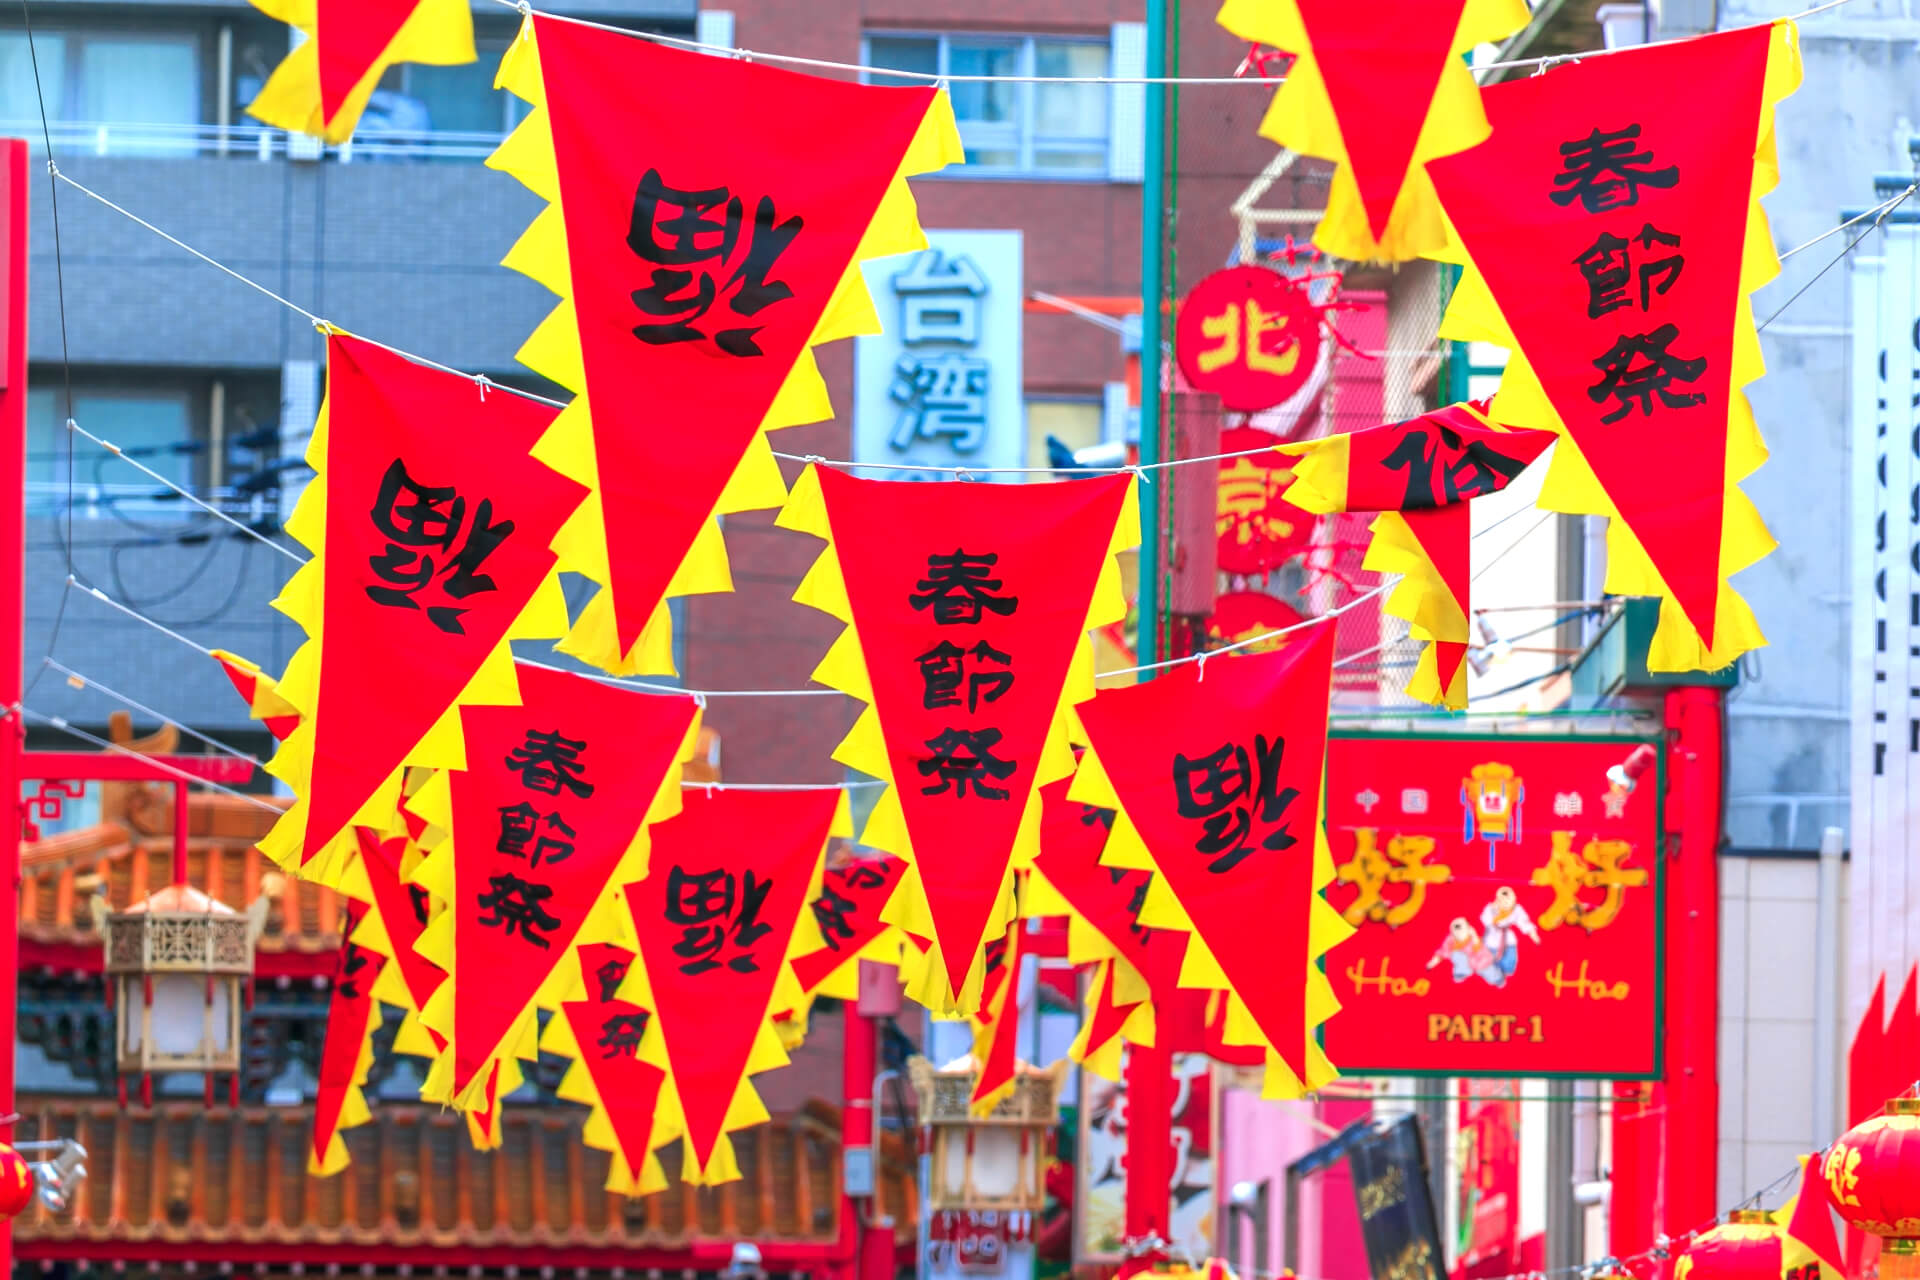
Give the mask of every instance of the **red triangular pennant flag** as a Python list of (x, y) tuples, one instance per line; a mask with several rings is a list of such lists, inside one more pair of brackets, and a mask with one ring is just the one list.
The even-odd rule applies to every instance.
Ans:
[[(588, 607), (608, 636), (591, 654), (604, 665), (625, 667), (669, 594), (730, 589), (712, 520), (726, 493), (735, 510), (778, 505), (783, 491), (759, 432), (829, 418), (831, 409), (807, 348), (815, 342), (876, 330), (857, 266), (858, 257), (924, 245), (899, 177), (947, 163), (948, 109), (936, 89), (876, 86), (791, 72), (743, 60), (712, 58), (593, 26), (537, 15), (529, 23), (538, 61), (521, 70), (513, 53), (503, 65), (502, 83), (544, 104), (494, 160), (556, 203), (560, 227), (536, 227), (508, 260), (567, 298), (522, 352), (523, 361), (580, 392), (581, 424), (568, 417), (549, 454), (571, 474), (594, 478), (602, 548), (576, 566), (606, 585), (609, 600)], [(683, 562), (707, 539), (712, 553), (684, 571)], [(550, 147), (550, 165), (531, 158)]]
[(1885, 1003), (1887, 976), (1883, 971), (1877, 979), (1871, 996), (1849, 1049), (1848, 1062), (1848, 1127), (1854, 1126), (1878, 1112), (1888, 1096), (1883, 1087), (1884, 1073), (1882, 1066), (1887, 1056)]
[(341, 942), (336, 962), (316, 1091), (314, 1121), (309, 1154), (309, 1170), (324, 1175), (338, 1172), (349, 1160), (338, 1131), (368, 1120), (366, 1104), (360, 1093), (372, 1056), (369, 1034), (380, 1023), (373, 988), (387, 958), (353, 943), (351, 936), (357, 917), (350, 899), (341, 923)]
[(1318, 955), (1341, 935), (1319, 936), (1314, 916), (1327, 714), (1335, 627), (1320, 625), (1278, 652), (1220, 659), (1175, 669), (1147, 684), (1105, 691), (1079, 709), (1098, 773), (1083, 761), (1072, 795), (1099, 804), (1102, 780), (1122, 811), (1106, 855), (1109, 864), (1145, 863), (1155, 871), (1143, 919), (1153, 924), (1157, 912), (1185, 922), (1295, 1080), (1314, 1088), (1308, 989)]
[[(1777, 262), (1749, 258), (1750, 229), (1772, 160), (1772, 105), (1797, 80), (1790, 34), (1763, 25), (1633, 49), (1488, 87), (1483, 94), (1492, 137), (1469, 152), (1430, 161), (1429, 172), (1477, 277), (1461, 289), (1470, 306), (1484, 284), (1498, 313), (1472, 322), (1506, 326), (1517, 349), (1493, 411), (1536, 412), (1534, 380), (1658, 578), (1638, 593), (1670, 595), (1699, 640), (1687, 653), (1719, 652), (1723, 577), (1763, 556), (1773, 545), (1748, 504), (1729, 508), (1730, 486), (1763, 458), (1741, 387), (1762, 372), (1745, 294), (1777, 273)], [(1561, 457), (1543, 492), (1542, 506), (1592, 512), (1594, 500), (1572, 459)], [(1736, 653), (1761, 641), (1745, 610), (1726, 638)], [(1608, 580), (1624, 579), (1617, 539)]]
[(640, 1046), (652, 1015), (646, 1010), (616, 996), (635, 954), (611, 943), (581, 946), (577, 951), (586, 993), (583, 999), (561, 1005), (579, 1052), (577, 1058), (589, 1075), (597, 1104), (603, 1109), (617, 1149), (616, 1154), (626, 1165), (630, 1183), (639, 1184), (651, 1148), (656, 1108), (667, 1073), (640, 1056)]
[(730, 1110), (749, 1072), (758, 1040), (769, 1032), (770, 1005), (841, 800), (840, 791), (751, 792), (724, 790), (714, 793), (688, 792), (681, 815), (652, 829), (652, 867), (646, 880), (625, 887), (656, 1020), (685, 1118), (692, 1167), (707, 1176), (725, 1176), (727, 1161), (715, 1162)]
[[(356, 828), (362, 861), (373, 896), (373, 903), (393, 948), (392, 957), (416, 1012), (424, 1009), (448, 974), (414, 948), (430, 920), (430, 898), (424, 887), (401, 881), (401, 861), (408, 844), (403, 838), (381, 839), (367, 828)], [(445, 1041), (437, 1032), (427, 1029), (438, 1050), (445, 1048)]]
[[(370, 804), (390, 792), (397, 805), (400, 769), (458, 700), (514, 699), (506, 641), (515, 634), (560, 634), (565, 618), (549, 543), (584, 497), (584, 489), (530, 457), (528, 451), (551, 421), (554, 411), (517, 395), (483, 389), (471, 379), (420, 367), (382, 348), (335, 333), (328, 338), (327, 402), (309, 454), (320, 474), (288, 526), (318, 557), (286, 586), (276, 605), (306, 628), (311, 640), (296, 654), (277, 689), (304, 717), (269, 768), (301, 797), (261, 847), (293, 870), (304, 868)], [(444, 763), (449, 744), (441, 742), (429, 764)], [(383, 826), (391, 804), (367, 823)]]
[(1000, 1099), (1011, 1092), (1015, 1084), (1020, 975), (1024, 921), (1011, 922), (1004, 937), (989, 944), (984, 951), (983, 989), (980, 1011), (970, 1019), (973, 1035), (973, 1054), (977, 1074), (969, 1103), (977, 1116), (991, 1111)]
[(811, 995), (891, 927), (881, 914), (906, 869), (904, 861), (887, 855), (879, 858), (857, 858), (825, 871), (820, 889), (808, 905), (823, 946), (796, 956), (790, 964), (803, 993)]
[[(888, 916), (931, 921), (940, 957), (927, 976), (936, 987), (914, 994), (938, 1011), (977, 1009), (976, 956), (1012, 915), (1011, 876), (1017, 860), (1031, 858), (1039, 815), (1036, 789), (1073, 769), (1062, 705), (1086, 696), (1068, 678), (1091, 625), (1098, 625), (1119, 602), (1096, 594), (1116, 545), (1126, 545), (1131, 479), (1125, 475), (1042, 485), (901, 482), (863, 479), (815, 466), (803, 477), (781, 523), (828, 537), (832, 545), (795, 597), (842, 616), (851, 627), (814, 676), (872, 702), (835, 755), (846, 764), (892, 783), (874, 810), (862, 839), (908, 858), (915, 870)], [(838, 598), (823, 585), (833, 575), (841, 584)], [(1079, 678), (1090, 689), (1091, 661)]]
[(368, 3), (364, 0), (316, 0), (316, 50), (321, 104), (325, 120), (333, 120), (356, 85), (380, 57), (418, 6), (418, 0), (382, 0), (378, 3)]
[(1796, 1244), (1808, 1251), (1822, 1265), (1834, 1271), (1836, 1280), (1845, 1275), (1840, 1245), (1835, 1231), (1827, 1182), (1822, 1175), (1820, 1153), (1800, 1157), (1802, 1165), (1800, 1183), (1792, 1215), (1784, 1227), (1789, 1244)]
[[(1040, 852), (1033, 866), (1076, 916), (1092, 927), (1111, 951), (1125, 961), (1142, 980), (1150, 984), (1162, 977), (1171, 984), (1186, 946), (1185, 934), (1151, 929), (1138, 922), (1152, 875), (1151, 871), (1103, 866), (1100, 860), (1114, 820), (1113, 812), (1068, 799), (1069, 780), (1063, 779), (1042, 788), (1043, 812)], [(1157, 967), (1151, 958), (1155, 947), (1167, 944), (1172, 956)], [(1154, 992), (1156, 999), (1173, 995), (1170, 987)]]
[(451, 855), (452, 1015), (452, 1074), (444, 1089), (456, 1106), (494, 1059), (519, 1050), (512, 1033), (532, 1037), (532, 1002), (598, 909), (618, 870), (631, 875), (646, 865), (642, 829), (666, 788), (678, 789), (677, 761), (690, 750), (698, 722), (694, 698), (640, 693), (567, 672), (520, 664), (518, 670), (523, 706), (464, 708), (467, 769), (449, 772), (452, 833), (429, 862)]

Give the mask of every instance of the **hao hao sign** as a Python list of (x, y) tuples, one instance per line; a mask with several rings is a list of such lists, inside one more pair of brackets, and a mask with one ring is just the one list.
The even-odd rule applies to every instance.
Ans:
[(1649, 772), (1631, 793), (1612, 787), (1605, 774), (1641, 744), (1634, 738), (1535, 740), (1463, 737), (1334, 739), (1328, 746), (1326, 824), (1338, 877), (1325, 896), (1358, 931), (1329, 958), (1329, 974), (1344, 1011), (1325, 1025), (1326, 1051), (1348, 1073), (1520, 1076), (1651, 1077), (1659, 1071), (1660, 838), (1658, 776)]

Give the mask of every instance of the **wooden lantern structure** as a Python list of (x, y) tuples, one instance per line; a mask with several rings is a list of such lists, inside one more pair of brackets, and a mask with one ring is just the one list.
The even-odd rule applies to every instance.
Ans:
[(121, 1076), (141, 1075), (142, 1101), (151, 1104), (151, 1073), (197, 1072), (212, 1075), (240, 1070), (243, 1012), (250, 999), (256, 943), (264, 926), (267, 898), (261, 897), (245, 915), (182, 882), (164, 887), (122, 913), (97, 908), (105, 944), (104, 968), (116, 1014), (116, 1061)]
[(919, 1120), (929, 1133), (930, 1177), (926, 1194), (928, 1210), (1037, 1212), (1045, 1206), (1044, 1174), (1048, 1134), (1059, 1124), (1059, 1095), (1067, 1065), (1064, 1061), (1046, 1069), (1017, 1064), (1014, 1090), (985, 1116), (973, 1116), (970, 1103), (979, 1073), (970, 1057), (940, 1069), (918, 1056), (908, 1064), (919, 1100)]

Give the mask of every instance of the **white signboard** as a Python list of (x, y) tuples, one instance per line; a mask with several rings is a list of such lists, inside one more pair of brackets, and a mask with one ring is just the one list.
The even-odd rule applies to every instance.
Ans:
[[(1022, 353), (1023, 294), (1022, 233), (1018, 231), (929, 231), (929, 250), (866, 262), (863, 272), (885, 332), (856, 340), (854, 455), (855, 461), (904, 463), (946, 468), (1020, 467), (1026, 464)], [(952, 473), (862, 471), (864, 475), (896, 478), (953, 479)]]

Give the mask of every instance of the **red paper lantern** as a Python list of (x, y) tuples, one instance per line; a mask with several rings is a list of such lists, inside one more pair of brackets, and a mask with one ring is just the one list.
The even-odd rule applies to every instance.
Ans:
[(1217, 395), (1228, 410), (1254, 412), (1282, 403), (1304, 386), (1316, 367), (1323, 338), (1321, 330), (1323, 309), (1312, 302), (1305, 283), (1260, 266), (1238, 266), (1215, 272), (1194, 287), (1180, 309), (1175, 328), (1175, 354), (1181, 372), (1192, 389)]
[(1833, 1207), (1851, 1226), (1882, 1239), (1880, 1275), (1883, 1279), (1920, 1277), (1920, 1098), (1897, 1098), (1888, 1103), (1885, 1113), (1865, 1120), (1838, 1138), (1826, 1153), (1821, 1167)]
[(1755, 1210), (1735, 1210), (1728, 1221), (1696, 1238), (1675, 1265), (1674, 1280), (1780, 1280), (1783, 1263), (1782, 1233), (1767, 1212)]
[(32, 1203), (35, 1187), (35, 1179), (29, 1161), (9, 1144), (0, 1143), (0, 1219), (12, 1219), (21, 1213)]

